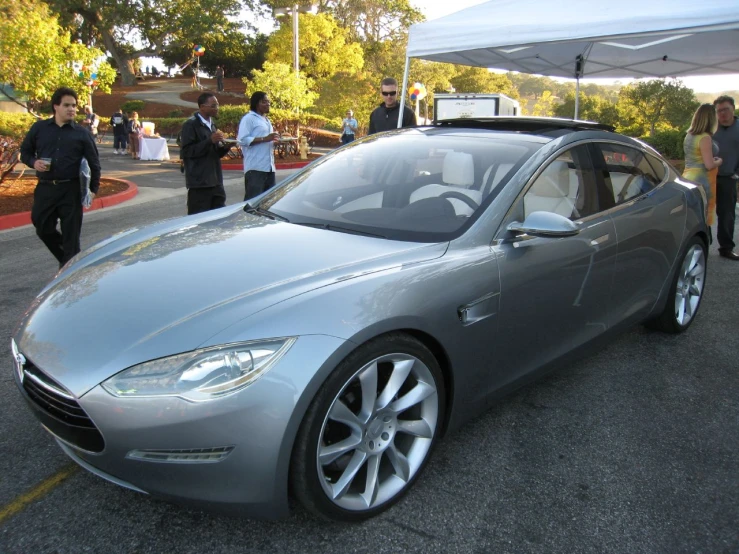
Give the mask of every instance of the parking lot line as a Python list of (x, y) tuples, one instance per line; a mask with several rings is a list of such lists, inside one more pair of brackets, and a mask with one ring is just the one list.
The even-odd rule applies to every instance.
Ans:
[(59, 471), (27, 492), (18, 497), (8, 504), (0, 509), (0, 524), (17, 513), (21, 511), (29, 504), (39, 499), (47, 494), (69, 477), (75, 473), (80, 467), (72, 463), (63, 468)]

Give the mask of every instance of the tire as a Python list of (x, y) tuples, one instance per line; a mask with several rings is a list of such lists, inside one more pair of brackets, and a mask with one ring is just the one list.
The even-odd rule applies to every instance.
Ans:
[(290, 476), (293, 494), (309, 511), (328, 519), (343, 521), (361, 521), (377, 515), (397, 502), (410, 487), (421, 472), (433, 449), (441, 430), (445, 409), (445, 394), (442, 374), (438, 363), (431, 353), (420, 341), (403, 334), (389, 334), (375, 339), (359, 347), (340, 363), (323, 385), (312, 402), (301, 425), (292, 455)]
[(703, 241), (698, 237), (694, 237), (687, 244), (671, 285), (666, 305), (662, 313), (654, 319), (647, 323), (648, 327), (665, 332), (675, 334), (685, 331), (691, 324), (697, 315), (705, 285), (707, 264), (706, 247)]

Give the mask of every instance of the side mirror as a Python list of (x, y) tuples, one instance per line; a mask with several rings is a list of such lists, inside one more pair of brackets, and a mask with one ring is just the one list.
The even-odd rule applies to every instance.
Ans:
[(579, 229), (576, 224), (566, 217), (554, 213), (541, 211), (537, 211), (530, 214), (523, 223), (517, 222), (513, 222), (507, 227), (508, 231), (519, 234), (526, 234), (534, 236), (547, 237), (556, 237), (573, 236), (579, 234)]

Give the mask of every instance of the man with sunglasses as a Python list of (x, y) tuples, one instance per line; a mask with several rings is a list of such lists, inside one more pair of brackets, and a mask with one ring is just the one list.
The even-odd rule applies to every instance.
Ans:
[[(400, 106), (398, 100), (398, 83), (396, 79), (392, 78), (384, 78), (381, 83), (381, 87), (380, 91), (383, 102), (371, 113), (370, 118), (368, 135), (380, 132), (392, 130), (398, 127), (399, 110)], [(404, 107), (402, 119), (402, 127), (415, 127), (417, 124), (414, 112), (406, 105)]]

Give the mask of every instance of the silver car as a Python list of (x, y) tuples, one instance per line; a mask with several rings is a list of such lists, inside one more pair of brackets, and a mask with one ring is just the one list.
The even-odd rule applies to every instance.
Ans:
[(33, 412), (69, 457), (93, 473), (125, 487), (167, 499), (263, 517), (286, 515), (289, 489), (310, 511), (335, 520), (363, 520), (391, 507), (417, 479), (439, 438), (488, 406), (492, 398), (574, 358), (626, 327), (643, 322), (673, 334), (686, 330), (696, 316), (705, 283), (708, 238), (705, 191), (685, 180), (648, 145), (585, 122), (517, 118), (496, 120), (466, 120), (375, 135), (339, 148), (252, 202), (123, 232), (81, 253), (34, 299), (12, 341), (17, 383)]

